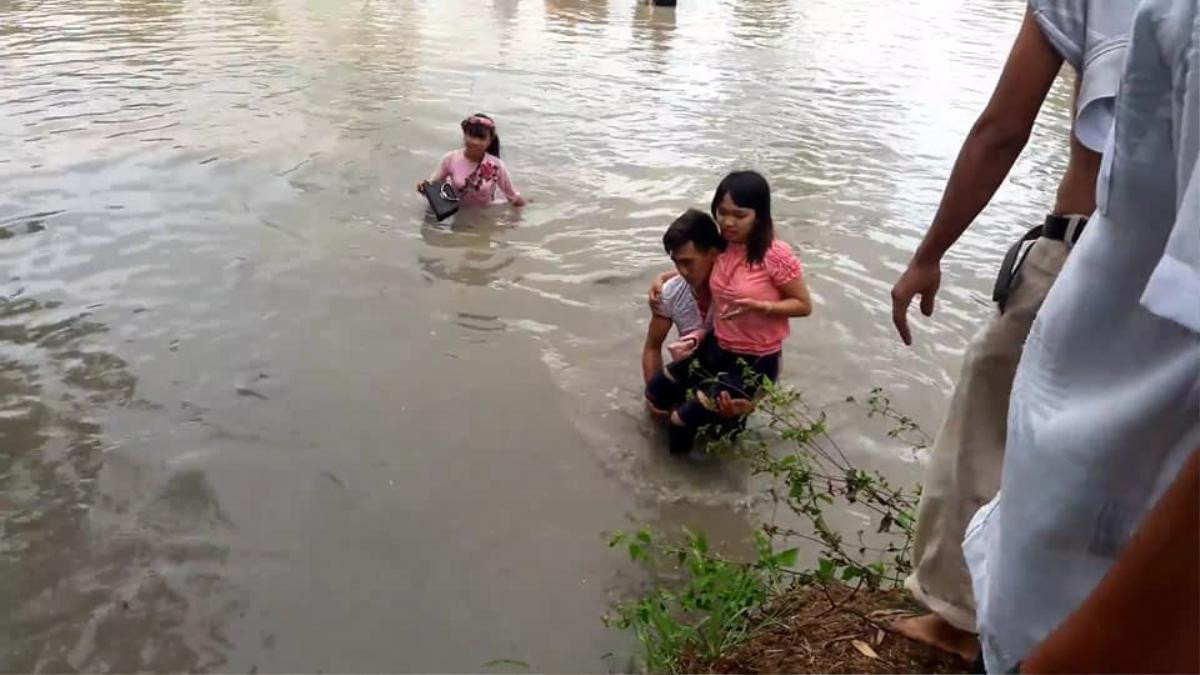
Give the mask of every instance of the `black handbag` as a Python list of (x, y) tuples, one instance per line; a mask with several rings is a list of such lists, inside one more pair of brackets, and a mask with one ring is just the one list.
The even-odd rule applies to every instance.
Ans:
[(437, 220), (442, 221), (458, 212), (459, 208), (459, 196), (451, 183), (447, 180), (440, 180), (429, 183), (425, 188), (424, 193)]

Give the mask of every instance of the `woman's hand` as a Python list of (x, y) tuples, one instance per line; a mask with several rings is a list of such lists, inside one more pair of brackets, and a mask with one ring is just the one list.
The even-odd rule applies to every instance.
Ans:
[(517, 208), (521, 208), (526, 206), (528, 202), (521, 196), (517, 195), (510, 202), (512, 206)]
[(698, 345), (698, 338), (691, 336), (687, 336), (667, 346), (668, 352), (671, 356), (673, 361), (680, 361), (692, 355), (695, 351)]
[(423, 180), (418, 183), (416, 187), (416, 191), (420, 194), (424, 194), (426, 189), (429, 187), (430, 183), (428, 180)]
[(648, 293), (648, 304), (651, 310), (656, 314), (661, 312), (662, 293), (665, 283), (673, 277), (679, 274), (675, 271), (671, 270), (660, 274), (655, 278), (650, 287)]
[(768, 312), (771, 306), (771, 302), (752, 298), (742, 297), (731, 301), (725, 311), (721, 316), (722, 319), (731, 319), (746, 313), (754, 311), (759, 312)]

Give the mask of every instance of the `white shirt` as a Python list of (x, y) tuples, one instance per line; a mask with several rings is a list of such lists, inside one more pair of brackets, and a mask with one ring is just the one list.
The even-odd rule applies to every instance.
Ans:
[(977, 621), (988, 671), (1007, 672), (1074, 611), (1099, 582), (1145, 516), (1177, 475), (1185, 459), (1200, 446), (1200, 153), (1200, 18), (1196, 0), (1147, 0), (1138, 7), (1098, 187), (1098, 209), (1038, 314), (1018, 368), (1010, 404), (1007, 444), (1000, 495), (973, 518), (964, 545), (978, 605)]
[(1122, 73), (1132, 16), (1139, 0), (1029, 0), (1029, 7), (1043, 34), (1058, 52), (1080, 75), (1080, 85), (1076, 104), (1075, 135), (1083, 145), (1096, 152), (1101, 151), (1111, 129), (1113, 114), (1113, 103)]

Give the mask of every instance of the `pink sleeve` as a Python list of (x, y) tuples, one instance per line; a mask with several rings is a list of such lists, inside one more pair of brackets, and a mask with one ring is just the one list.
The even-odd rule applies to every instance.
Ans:
[(497, 181), (499, 186), (507, 198), (510, 202), (520, 196), (513, 184), (509, 173), (505, 164), (501, 160), (498, 163), (498, 177)]
[(450, 173), (450, 165), (453, 154), (453, 151), (445, 154), (436, 169), (429, 179), (430, 182), (434, 182), (445, 179)]
[(772, 244), (764, 259), (765, 266), (773, 284), (777, 287), (782, 287), (800, 277), (803, 271), (801, 264), (788, 244), (777, 239)]

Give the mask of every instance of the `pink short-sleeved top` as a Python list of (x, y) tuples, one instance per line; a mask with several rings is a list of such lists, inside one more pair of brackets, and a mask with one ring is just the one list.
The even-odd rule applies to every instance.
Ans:
[(747, 312), (729, 319), (721, 318), (733, 300), (744, 297), (774, 302), (783, 298), (781, 288), (802, 275), (802, 266), (789, 245), (779, 240), (774, 240), (768, 249), (762, 263), (750, 264), (746, 257), (746, 247), (741, 244), (729, 244), (716, 261), (710, 276), (715, 333), (720, 347), (732, 352), (758, 356), (773, 354), (781, 350), (783, 341), (790, 334), (789, 317), (755, 312)]
[(448, 179), (458, 194), (460, 206), (486, 206), (494, 203), (496, 189), (499, 188), (510, 202), (516, 199), (519, 195), (512, 183), (511, 178), (503, 161), (491, 154), (485, 154), (483, 161), (479, 164), (467, 158), (463, 149), (448, 152), (442, 159), (437, 169), (430, 178), (431, 182)]

